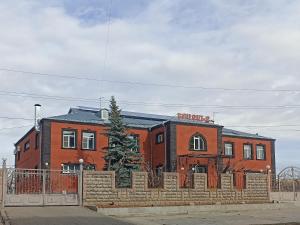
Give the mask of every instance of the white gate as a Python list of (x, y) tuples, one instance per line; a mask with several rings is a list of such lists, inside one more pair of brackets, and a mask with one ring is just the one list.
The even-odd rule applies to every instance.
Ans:
[(66, 174), (59, 170), (35, 169), (29, 169), (7, 168), (4, 165), (3, 170), (3, 206), (32, 206), (55, 205), (81, 205), (82, 199), (82, 170)]

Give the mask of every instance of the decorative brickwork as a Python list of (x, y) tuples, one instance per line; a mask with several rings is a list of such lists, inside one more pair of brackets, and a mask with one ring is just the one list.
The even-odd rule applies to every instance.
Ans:
[(163, 188), (148, 188), (148, 175), (144, 172), (133, 173), (132, 178), (132, 188), (115, 188), (115, 176), (114, 172), (89, 171), (84, 171), (83, 192), (83, 197), (84, 205), (88, 206), (111, 207), (116, 207), (153, 206), (176, 205), (189, 205), (212, 204), (220, 203), (224, 204), (245, 203), (263, 203), (269, 201), (268, 188), (268, 182), (267, 175), (263, 174), (246, 174), (246, 189), (242, 190), (236, 190), (233, 186), (233, 176), (230, 174), (221, 174), (221, 189), (211, 190), (207, 189), (207, 174), (199, 173), (193, 174), (193, 188), (179, 188), (179, 177), (178, 173), (164, 173), (163, 178)]

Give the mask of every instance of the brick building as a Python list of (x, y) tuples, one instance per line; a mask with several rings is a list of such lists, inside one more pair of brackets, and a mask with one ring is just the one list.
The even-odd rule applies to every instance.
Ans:
[[(275, 139), (261, 136), (257, 134), (250, 134), (225, 128), (210, 121), (205, 117), (182, 114), (175, 116), (168, 116), (122, 111), (122, 118), (127, 127), (130, 137), (137, 141), (139, 147), (138, 151), (142, 153), (145, 163), (145, 167), (150, 168), (157, 173), (164, 171), (186, 174), (190, 172), (207, 173), (209, 186), (216, 187), (218, 182), (217, 175), (223, 172), (230, 172), (234, 173), (235, 182), (237, 186), (243, 186), (238, 181), (243, 177), (245, 172), (263, 172), (269, 165), (273, 173), (275, 172)], [(70, 109), (68, 113), (64, 115), (44, 118), (40, 121), (40, 131), (36, 131), (35, 127), (28, 131), (15, 145), (15, 164), (17, 168), (39, 168), (62, 169), (66, 174), (79, 168), (79, 159), (83, 159), (85, 168), (88, 169), (103, 170), (105, 163), (103, 157), (109, 141), (106, 135), (106, 130), (109, 123), (107, 110), (100, 110), (93, 108), (79, 107)]]

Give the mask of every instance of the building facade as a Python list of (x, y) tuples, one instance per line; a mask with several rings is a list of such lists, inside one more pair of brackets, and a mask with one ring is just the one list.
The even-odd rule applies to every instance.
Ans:
[[(251, 134), (228, 129), (209, 121), (207, 117), (196, 116), (185, 114), (180, 114), (176, 117), (130, 112), (123, 111), (121, 114), (124, 122), (128, 128), (128, 133), (137, 143), (144, 160), (144, 170), (153, 170), (157, 174), (163, 171), (172, 172), (178, 172), (183, 174), (194, 173), (207, 173), (209, 186), (218, 187), (218, 173), (230, 172), (234, 173), (236, 186), (244, 186), (239, 181), (246, 172), (262, 172), (269, 168), (275, 173), (275, 139), (261, 136), (257, 134)], [(79, 159), (84, 159), (84, 169), (103, 170), (105, 166), (104, 156), (110, 140), (106, 134), (109, 122), (107, 110), (98, 110), (94, 108), (79, 107), (70, 109), (68, 113), (64, 115), (44, 118), (40, 121), (40, 128), (38, 132), (34, 127), (21, 138), (15, 145), (15, 164), (17, 168), (38, 168), (61, 169), (67, 174), (79, 168)]]

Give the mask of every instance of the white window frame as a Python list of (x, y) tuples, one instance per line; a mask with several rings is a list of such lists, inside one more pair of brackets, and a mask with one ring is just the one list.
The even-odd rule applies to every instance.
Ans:
[(164, 142), (164, 134), (163, 133), (159, 133), (158, 135), (157, 133), (156, 142), (158, 144), (160, 144)]
[[(200, 151), (204, 151), (205, 149), (205, 143), (204, 139), (200, 136), (197, 135), (193, 137), (193, 150)], [(198, 146), (198, 148), (196, 148), (196, 147), (196, 142)]]
[[(93, 132), (83, 131), (82, 134), (82, 149), (87, 150), (95, 150), (95, 132)], [(90, 140), (92, 140), (92, 146), (90, 146)], [(85, 138), (85, 135), (93, 135), (91, 136), (86, 136)], [(87, 146), (84, 146), (85, 145)]]
[[(67, 174), (76, 173), (76, 171), (79, 171), (79, 166), (81, 165), (77, 164), (63, 164), (62, 167), (62, 172), (63, 174)], [(77, 170), (76, 168), (77, 166)]]
[(256, 159), (259, 160), (264, 160), (266, 159), (266, 155), (265, 146), (263, 145), (257, 145), (256, 148)]
[[(252, 160), (253, 158), (253, 154), (252, 145), (250, 144), (244, 144), (243, 149), (243, 158), (246, 160)], [(249, 156), (250, 154), (250, 158)]]
[[(76, 131), (72, 130), (63, 130), (63, 134), (61, 135), (63, 135), (62, 142), (63, 140), (62, 147), (64, 148), (71, 149), (75, 149), (76, 147)], [(71, 137), (74, 135), (74, 146), (71, 146)], [(73, 134), (65, 134), (65, 132), (72, 132)], [(66, 141), (65, 139), (66, 137)]]
[[(233, 156), (233, 143), (225, 143), (224, 146), (224, 155), (227, 156)], [(230, 150), (230, 154), (228, 154), (229, 152)]]

